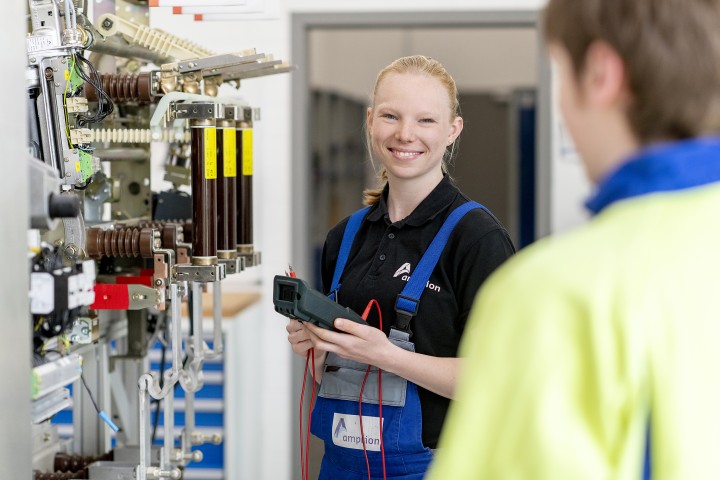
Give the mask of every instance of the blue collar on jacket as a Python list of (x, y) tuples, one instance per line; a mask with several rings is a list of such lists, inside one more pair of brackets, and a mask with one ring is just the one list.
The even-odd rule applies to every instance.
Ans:
[(686, 189), (720, 181), (720, 137), (705, 137), (655, 145), (639, 151), (599, 183), (597, 192), (586, 202), (586, 206), (594, 215), (616, 201), (656, 192)]

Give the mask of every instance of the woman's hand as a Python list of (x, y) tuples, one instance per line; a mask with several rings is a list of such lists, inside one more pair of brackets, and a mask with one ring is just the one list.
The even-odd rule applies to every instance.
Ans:
[(309, 350), (314, 348), (315, 371), (312, 373), (317, 383), (321, 382), (325, 359), (327, 352), (315, 346), (319, 339), (305, 327), (309, 324), (302, 323), (296, 320), (290, 320), (286, 327), (288, 334), (288, 339), (294, 352), (304, 358), (306, 357)]
[(315, 346), (313, 342), (313, 335), (305, 328), (304, 324), (296, 320), (290, 320), (286, 327), (288, 334), (288, 340), (291, 345), (293, 351), (300, 356), (305, 357), (308, 351)]
[(334, 326), (342, 333), (327, 330), (308, 323), (304, 325), (308, 332), (315, 347), (324, 351), (332, 352), (343, 358), (361, 363), (370, 364), (385, 369), (393, 352), (399, 348), (392, 344), (381, 330), (368, 325), (361, 324), (342, 318), (337, 318), (334, 322)]
[(341, 332), (327, 330), (308, 323), (303, 325), (316, 349), (334, 353), (344, 358), (371, 365), (400, 376), (424, 388), (447, 398), (453, 398), (461, 359), (452, 357), (434, 357), (405, 350), (391, 343), (383, 332), (376, 328), (351, 321), (346, 319), (338, 318), (333, 325)]

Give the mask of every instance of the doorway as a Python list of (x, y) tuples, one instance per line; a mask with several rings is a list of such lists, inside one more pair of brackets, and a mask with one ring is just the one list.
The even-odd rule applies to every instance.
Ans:
[[(508, 228), (516, 244), (521, 247), (543, 234), (545, 221), (542, 213), (549, 194), (549, 184), (543, 177), (541, 164), (549, 161), (549, 136), (535, 120), (549, 106), (549, 93), (546, 88), (549, 68), (542, 56), (536, 26), (538, 15), (536, 11), (498, 11), (494, 12), (313, 13), (292, 15), (293, 62), (299, 69), (293, 79), (293, 219), (294, 245), (292, 252), (299, 272), (315, 272), (326, 230), (361, 206), (361, 190), (374, 184), (374, 176), (364, 149), (364, 113), (377, 72), (394, 59), (404, 55), (422, 53), (436, 58), (445, 65), (458, 84), (465, 129), (461, 137), (460, 149), (451, 173), (460, 187), (468, 196), (490, 208)], [(323, 446), (314, 440), (311, 447), (311, 478), (316, 477)], [(295, 424), (292, 452), (299, 452), (299, 430)], [(303, 367), (298, 357), (292, 378), (301, 379)], [(293, 398), (298, 399), (300, 388), (299, 380), (294, 387)], [(296, 454), (293, 471), (297, 472), (299, 461)]]

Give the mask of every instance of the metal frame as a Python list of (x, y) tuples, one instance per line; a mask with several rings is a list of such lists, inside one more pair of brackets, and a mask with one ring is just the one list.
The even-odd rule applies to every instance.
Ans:
[(3, 12), (7, 20), (4, 24), (5, 45), (0, 54), (5, 74), (0, 81), (0, 87), (5, 94), (6, 113), (0, 117), (0, 129), (3, 133), (3, 141), (0, 146), (3, 161), (13, 172), (0, 176), (0, 198), (4, 206), (0, 230), (3, 246), (3, 264), (6, 274), (0, 278), (0, 322), (3, 327), (3, 334), (7, 340), (0, 351), (0, 359), (5, 367), (0, 372), (0, 403), (4, 412), (0, 426), (4, 433), (0, 438), (0, 479), (26, 479), (32, 476), (32, 452), (30, 402), (31, 348), (31, 332), (28, 296), (29, 280), (27, 253), (27, 235), (29, 212), (29, 195), (26, 139), (27, 135), (27, 109), (25, 103), (25, 96), (17, 93), (26, 91), (25, 68), (27, 63), (25, 41), (27, 25), (25, 19), (27, 4), (22, 2), (9, 2)]
[[(359, 28), (481, 27), (491, 28), (532, 27), (539, 28), (539, 10), (509, 10), (477, 11), (400, 12), (361, 12), (297, 13), (291, 14), (291, 61), (300, 70), (293, 75), (291, 108), (292, 114), (292, 141), (293, 149), (292, 168), (294, 209), (292, 219), (293, 242), (291, 255), (299, 271), (310, 271), (310, 260), (308, 256), (310, 215), (307, 194), (310, 190), (308, 161), (311, 157), (309, 137), (309, 108), (310, 104), (308, 80), (308, 32), (313, 29)], [(550, 133), (550, 67), (548, 61), (542, 53), (539, 57), (537, 162), (536, 193), (536, 236), (540, 238), (550, 233), (551, 142)], [(302, 366), (299, 358), (293, 357), (293, 378), (302, 378)], [(300, 451), (296, 442), (299, 433), (295, 424), (293, 430), (293, 452)], [(296, 383), (293, 387), (293, 398), (299, 398), (299, 387)], [(293, 456), (293, 472), (299, 468), (298, 456)], [(543, 36), (538, 33), (540, 52), (544, 50)]]

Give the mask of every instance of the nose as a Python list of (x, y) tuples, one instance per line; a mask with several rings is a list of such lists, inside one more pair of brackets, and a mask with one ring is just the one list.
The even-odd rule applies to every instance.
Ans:
[(404, 121), (399, 123), (397, 129), (396, 133), (396, 137), (399, 141), (404, 142), (412, 142), (415, 138), (414, 124), (412, 122)]

